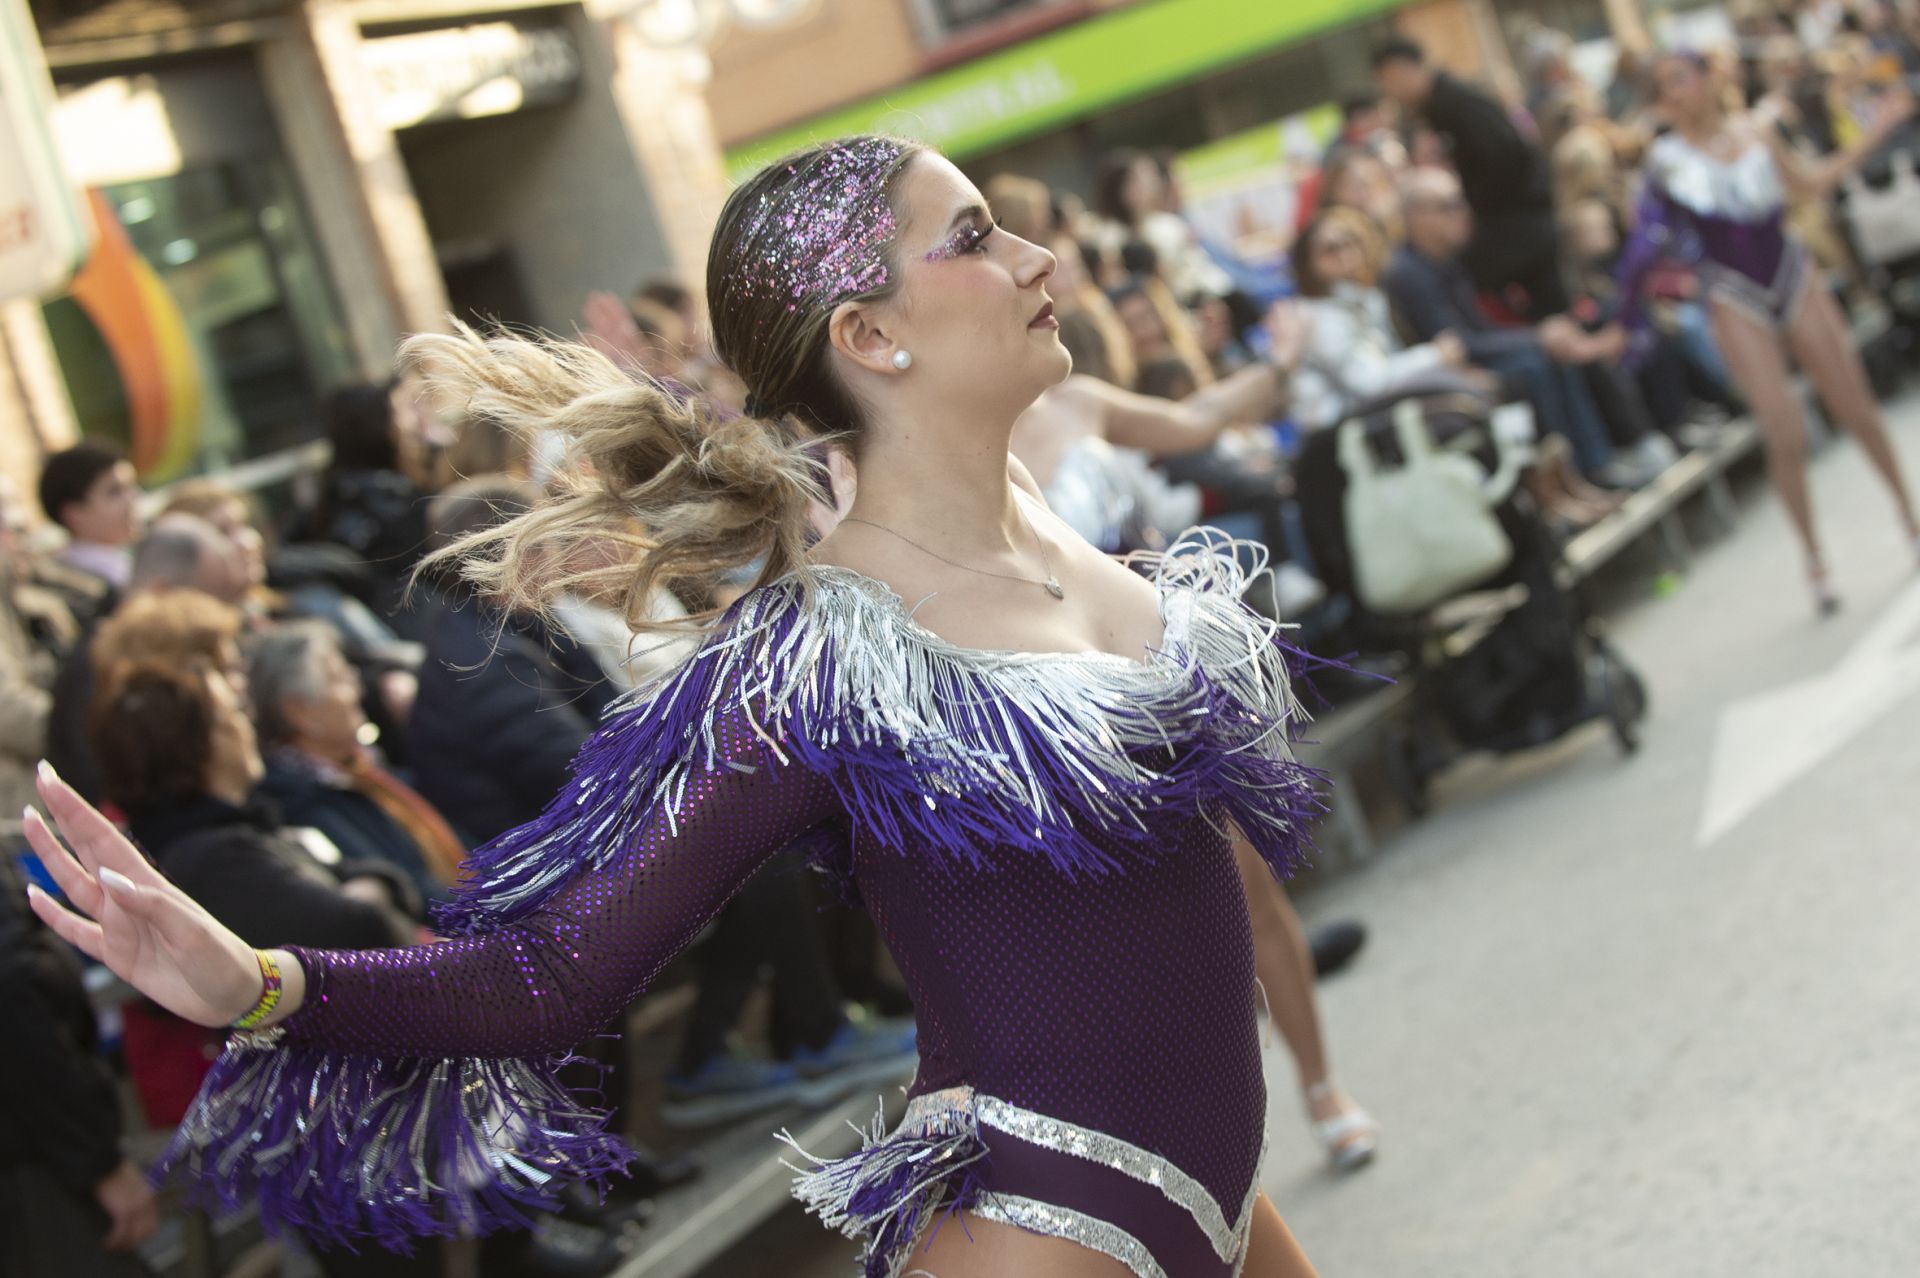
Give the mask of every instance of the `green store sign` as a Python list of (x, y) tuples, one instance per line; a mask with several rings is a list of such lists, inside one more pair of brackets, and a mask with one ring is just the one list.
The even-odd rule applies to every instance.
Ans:
[(822, 139), (861, 133), (891, 133), (920, 140), (960, 159), (1057, 127), (1329, 28), (1397, 8), (1405, 0), (1146, 0), (1139, 4), (1053, 32), (1010, 49), (937, 74), (728, 151), (726, 160), (735, 181), (789, 152)]

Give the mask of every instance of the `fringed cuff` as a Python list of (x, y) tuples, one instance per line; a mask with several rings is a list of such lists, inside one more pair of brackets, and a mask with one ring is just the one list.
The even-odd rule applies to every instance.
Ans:
[(929, 1096), (916, 1103), (900, 1126), (889, 1134), (883, 1114), (877, 1114), (859, 1149), (839, 1159), (823, 1161), (805, 1152), (786, 1131), (780, 1137), (810, 1165), (797, 1168), (793, 1196), (828, 1227), (863, 1243), (864, 1278), (893, 1278), (937, 1214), (969, 1210), (981, 1194), (980, 1174), (988, 1154), (970, 1105), (929, 1103), (937, 1099)]
[(564, 1060), (382, 1058), (279, 1043), (277, 1032), (234, 1034), (207, 1078), (167, 1152), (160, 1173), (181, 1172), (191, 1179), (193, 1197), (220, 1210), (256, 1203), (268, 1232), (291, 1231), (316, 1241), (353, 1245), (362, 1241), (406, 1253), (417, 1236), (473, 1236), (527, 1221), (569, 1181), (601, 1181), (624, 1168), (633, 1154), (605, 1129), (606, 1116), (580, 1104), (554, 1074)]

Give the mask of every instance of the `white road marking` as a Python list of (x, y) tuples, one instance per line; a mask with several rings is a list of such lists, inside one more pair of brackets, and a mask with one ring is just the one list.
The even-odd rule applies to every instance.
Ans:
[(1920, 627), (1920, 582), (1906, 588), (1829, 672), (1733, 702), (1721, 715), (1706, 796), (1695, 846), (1707, 847), (1793, 784), (1920, 687), (1920, 650), (1908, 645)]

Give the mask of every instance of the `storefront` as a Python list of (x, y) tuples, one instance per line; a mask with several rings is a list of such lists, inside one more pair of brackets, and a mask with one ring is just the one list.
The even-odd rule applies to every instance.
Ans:
[(95, 247), (65, 292), (45, 301), (44, 317), (82, 434), (121, 443), (146, 477), (162, 481), (194, 470), (221, 469), (302, 443), (315, 435), (314, 408), (325, 388), (352, 377), (354, 364), (336, 295), (250, 53), (241, 49), (94, 77), (65, 77), (58, 83), (57, 130), (68, 173), (87, 193)]
[(316, 462), (322, 404), (334, 386), (388, 376), (399, 338), (457, 317), (573, 332), (589, 291), (627, 292), (652, 277), (701, 278), (705, 238), (725, 189), (720, 155), (686, 59), (640, 47), (623, 22), (592, 17), (579, 3), (463, 13), (435, 0), (369, 0), (355, 4), (303, 4), (217, 24), (195, 21), (193, 4), (119, 28), (95, 12), (41, 29), (58, 94), (53, 114), (60, 158), (90, 220), (93, 248), (72, 280), (44, 299), (25, 337), (9, 322), (4, 343), (13, 362), (43, 360), (71, 403), (65, 428), (36, 421), (30, 452), (60, 447), (76, 432), (122, 443), (149, 483), (237, 467), (241, 482), (268, 482)]
[(1326, 102), (1343, 86), (1366, 78), (1366, 47), (1400, 5), (1398, 0), (1309, 0), (1286, 4), (1248, 4), (1241, 0), (1146, 0), (1080, 21), (735, 148), (727, 156), (736, 176), (814, 138), (864, 131), (896, 132), (925, 141), (967, 166), (985, 171), (1009, 168), (1074, 185), (1090, 154), (1113, 142), (1186, 148)]

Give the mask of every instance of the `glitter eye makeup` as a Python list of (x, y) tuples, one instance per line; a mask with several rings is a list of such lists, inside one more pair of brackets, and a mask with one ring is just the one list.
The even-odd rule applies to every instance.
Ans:
[(927, 262), (947, 261), (974, 251), (998, 228), (996, 223), (990, 221), (984, 225), (971, 224), (958, 228), (944, 244), (924, 256)]

